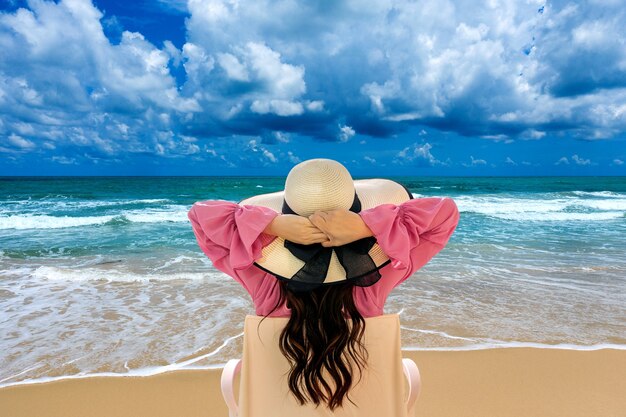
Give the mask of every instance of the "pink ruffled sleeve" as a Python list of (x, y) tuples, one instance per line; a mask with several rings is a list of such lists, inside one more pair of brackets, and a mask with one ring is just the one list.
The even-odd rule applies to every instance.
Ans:
[(378, 243), (391, 261), (392, 267), (397, 270), (404, 270), (405, 274), (400, 274), (400, 280), (380, 284), (395, 287), (423, 266), (445, 246), (456, 228), (459, 220), (459, 212), (456, 204), (452, 198), (426, 197), (428, 198), (416, 198), (405, 202), (399, 205), (389, 204), (380, 205), (360, 212), (360, 216), (373, 233)]
[(241, 205), (232, 202), (217, 200), (208, 200), (195, 203), (188, 212), (188, 216), (198, 243), (201, 249), (210, 259), (216, 268), (233, 277), (248, 289), (248, 285), (244, 282), (237, 271), (249, 268), (255, 260), (260, 258), (262, 248), (271, 242), (275, 237), (262, 232), (278, 214), (271, 209), (259, 206)]

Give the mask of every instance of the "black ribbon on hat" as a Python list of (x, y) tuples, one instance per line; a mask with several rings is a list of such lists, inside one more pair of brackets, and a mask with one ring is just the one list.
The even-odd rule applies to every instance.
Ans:
[[(285, 240), (284, 245), (294, 256), (306, 263), (290, 280), (287, 285), (294, 291), (308, 291), (323, 284), (327, 274), (333, 251), (336, 253), (339, 262), (346, 272), (346, 279), (359, 286), (370, 286), (379, 280), (381, 276), (375, 263), (369, 255), (369, 251), (377, 241), (374, 237), (367, 237), (344, 245), (331, 247), (325, 247), (320, 243), (305, 245)], [(356, 192), (353, 203), (349, 210), (356, 213), (361, 212), (361, 203)], [(289, 206), (283, 199), (282, 214), (296, 214)]]

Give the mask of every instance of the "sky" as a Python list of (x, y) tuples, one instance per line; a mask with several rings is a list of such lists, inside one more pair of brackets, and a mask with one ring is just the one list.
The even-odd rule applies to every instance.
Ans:
[(335, 0), (157, 0), (117, 1), (94, 0), (30, 1), (0, 0), (0, 175), (286, 175), (292, 166), (309, 158), (330, 158), (342, 162), (354, 176), (418, 175), (626, 175), (626, 9), (620, 0), (567, 1), (519, 0), (452, 1), (444, 0), (347, 1)]

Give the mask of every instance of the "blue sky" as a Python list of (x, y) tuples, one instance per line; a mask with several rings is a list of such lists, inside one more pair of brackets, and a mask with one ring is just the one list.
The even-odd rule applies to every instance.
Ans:
[(626, 175), (626, 10), (619, 0), (563, 2), (504, 0), (468, 1), (425, 0), (421, 1), (361, 1), (230, 0), (148, 1), (1, 1), (0, 8), (0, 175), (285, 175), (296, 162), (320, 156), (340, 160), (355, 175)]

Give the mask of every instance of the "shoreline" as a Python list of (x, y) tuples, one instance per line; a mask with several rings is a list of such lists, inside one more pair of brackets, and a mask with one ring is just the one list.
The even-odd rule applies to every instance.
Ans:
[[(457, 351), (403, 350), (403, 356), (413, 359), (420, 369), (423, 383), (422, 392), (417, 403), (417, 415), (427, 415), (435, 417), (474, 416), (478, 417), (533, 416), (603, 417), (626, 415), (626, 398), (622, 395), (626, 390), (626, 351), (619, 349), (577, 350), (520, 347)], [(173, 370), (147, 376), (92, 376), (68, 377), (51, 381), (7, 386), (0, 388), (0, 408), (8, 417), (68, 417), (89, 415), (95, 417), (133, 417), (147, 415), (154, 417), (179, 415), (227, 417), (219, 386), (221, 368)]]
[[(226, 363), (221, 363), (198, 366), (187, 366), (217, 353), (213, 351), (208, 354), (193, 357), (184, 361), (161, 366), (155, 366), (133, 369), (126, 373), (109, 372), (83, 373), (78, 374), (36, 378), (6, 383), (0, 382), (0, 390), (16, 386), (42, 384), (68, 380), (98, 378), (132, 378), (151, 377), (174, 372), (195, 371), (210, 371), (223, 368)], [(553, 345), (531, 342), (511, 342), (507, 344), (486, 344), (451, 347), (403, 347), (402, 352), (406, 355), (418, 354), (422, 352), (461, 352), (486, 351), (506, 349), (519, 349), (556, 350), (580, 352), (590, 352), (603, 350), (618, 351), (626, 351), (626, 345), (601, 343), (593, 345), (579, 345), (563, 343)], [(241, 334), (230, 338), (231, 339), (242, 336)]]

